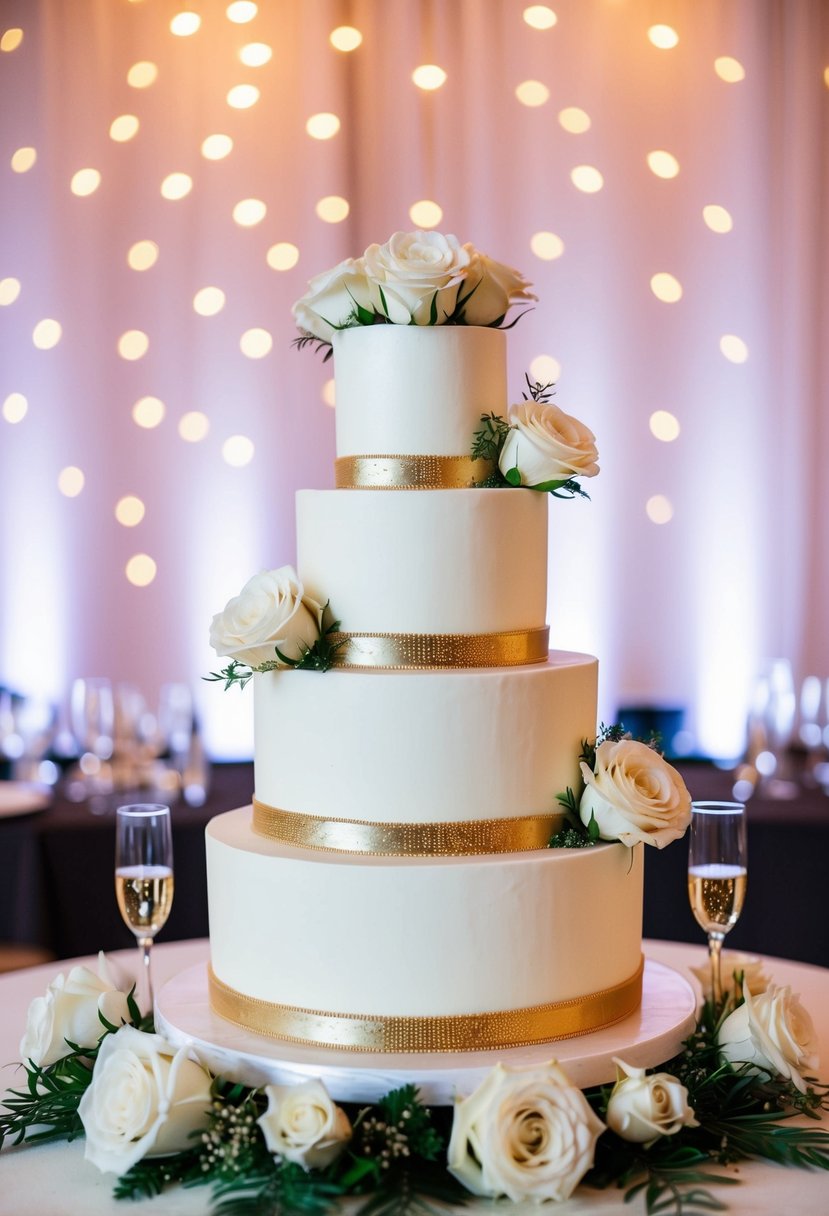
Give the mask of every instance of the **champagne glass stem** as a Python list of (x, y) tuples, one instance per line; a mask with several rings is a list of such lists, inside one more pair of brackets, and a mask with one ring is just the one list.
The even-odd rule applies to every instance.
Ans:
[(153, 942), (152, 937), (140, 937), (137, 942), (142, 953), (143, 990), (146, 995), (145, 1013), (149, 1016), (153, 1014), (154, 1001), (151, 974), (151, 949)]
[(711, 966), (712, 996), (715, 1007), (719, 1005), (722, 995), (721, 970), (721, 951), (724, 938), (723, 934), (709, 932), (708, 939), (709, 958)]

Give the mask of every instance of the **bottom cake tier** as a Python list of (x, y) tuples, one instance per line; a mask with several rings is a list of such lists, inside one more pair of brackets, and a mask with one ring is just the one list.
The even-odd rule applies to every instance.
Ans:
[(572, 1037), (621, 1020), (638, 1007), (641, 997), (642, 850), (613, 845), (472, 857), (403, 858), (315, 852), (287, 846), (252, 832), (250, 807), (213, 818), (206, 833), (211, 953), (210, 1000), (215, 1011), (241, 1026), (281, 1039), (358, 1051), (453, 1051), (503, 1048)]

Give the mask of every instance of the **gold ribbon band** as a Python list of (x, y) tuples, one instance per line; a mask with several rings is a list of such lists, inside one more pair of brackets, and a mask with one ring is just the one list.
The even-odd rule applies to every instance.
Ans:
[(328, 1012), (269, 1002), (242, 994), (219, 980), (209, 967), (210, 1004), (215, 1013), (241, 1027), (269, 1037), (302, 1044), (323, 1046), (356, 1052), (413, 1053), (505, 1049), (570, 1038), (611, 1025), (635, 1011), (641, 1002), (643, 960), (634, 976), (614, 987), (576, 999), (509, 1011), (462, 1015), (409, 1017), (380, 1015), (354, 1015)]
[(335, 667), (397, 669), (432, 669), (518, 666), (546, 661), (549, 645), (549, 626), (534, 629), (482, 634), (351, 633), (343, 632), (332, 634), (329, 639), (337, 647), (333, 661)]
[(388, 489), (434, 489), (475, 488), (488, 480), (495, 471), (495, 462), (463, 456), (406, 455), (356, 455), (340, 457), (335, 462), (335, 483), (337, 488)]
[(273, 807), (254, 798), (252, 827), (257, 834), (295, 847), (344, 853), (415, 857), (484, 855), (544, 849), (563, 822), (563, 813), (489, 820), (418, 823), (392, 823), (330, 818), (288, 811)]

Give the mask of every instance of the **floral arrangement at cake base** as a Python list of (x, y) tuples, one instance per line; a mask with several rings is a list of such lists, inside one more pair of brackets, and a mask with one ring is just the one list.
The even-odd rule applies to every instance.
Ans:
[(412, 1084), (393, 1091), (374, 1106), (336, 1105), (319, 1079), (253, 1089), (212, 1076), (188, 1047), (175, 1048), (154, 1032), (129, 993), (118, 992), (100, 955), (98, 975), (82, 966), (56, 978), (32, 1004), (21, 1046), (26, 1084), (8, 1092), (0, 1105), (0, 1144), (83, 1138), (89, 1164), (116, 1176), (115, 1197), (136, 1199), (156, 1195), (171, 1185), (211, 1186), (214, 1216), (278, 1216), (289, 1211), (322, 1214), (344, 1198), (358, 1198), (363, 1216), (432, 1211), (475, 1196), (562, 1202), (582, 1188), (619, 1188), (652, 1216), (725, 1210), (727, 1205), (708, 1188), (739, 1181), (721, 1167), (761, 1157), (782, 1165), (829, 1169), (829, 1132), (787, 1123), (793, 1115), (817, 1116), (829, 1107), (829, 1088), (810, 1077), (817, 1064), (815, 1036), (809, 1015), (788, 988), (771, 985), (755, 966), (749, 974), (768, 985), (750, 992), (739, 969), (718, 1007), (706, 996), (697, 1027), (679, 1055), (655, 1072), (635, 1067), (619, 1058), (616, 1084), (579, 1091), (554, 1059), (539, 1067), (495, 1067), (472, 1094), (458, 1096), (453, 1107), (426, 1107)]

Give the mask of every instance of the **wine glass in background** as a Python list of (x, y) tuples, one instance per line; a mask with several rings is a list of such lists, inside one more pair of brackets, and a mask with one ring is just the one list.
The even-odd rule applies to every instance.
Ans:
[(181, 773), (185, 765), (193, 730), (193, 702), (191, 690), (187, 684), (179, 683), (167, 683), (161, 686), (159, 696), (158, 727), (170, 757), (170, 763), (175, 770)]
[(725, 936), (738, 920), (743, 906), (747, 882), (747, 847), (745, 805), (740, 802), (693, 802), (689, 839), (688, 888), (689, 899), (695, 919), (707, 934), (711, 968), (712, 992), (715, 1005), (721, 1001), (721, 948)]
[(44, 760), (54, 738), (57, 718), (55, 704), (42, 696), (19, 697), (13, 704), (12, 711), (14, 732), (9, 741), (14, 740), (16, 746), (12, 774), (15, 779), (28, 782), (54, 783), (57, 773), (53, 764), (44, 764)]
[(116, 895), (122, 918), (136, 937), (141, 952), (144, 999), (138, 1001), (144, 1012), (152, 1013), (153, 995), (151, 972), (151, 949), (154, 937), (165, 924), (171, 909), (174, 887), (172, 838), (170, 808), (161, 804), (133, 804), (117, 808), (115, 875)]
[(812, 787), (820, 785), (826, 788), (829, 784), (829, 711), (829, 678), (823, 678), (811, 674), (804, 679), (800, 690), (797, 738), (805, 751), (805, 759), (802, 778), (803, 784)]
[(70, 716), (71, 728), (81, 753), (79, 763), (84, 779), (84, 790), (87, 795), (96, 792), (105, 792), (111, 788), (111, 770), (108, 763), (112, 755), (114, 742), (115, 716), (112, 685), (108, 678), (78, 678), (72, 684), (70, 696)]

